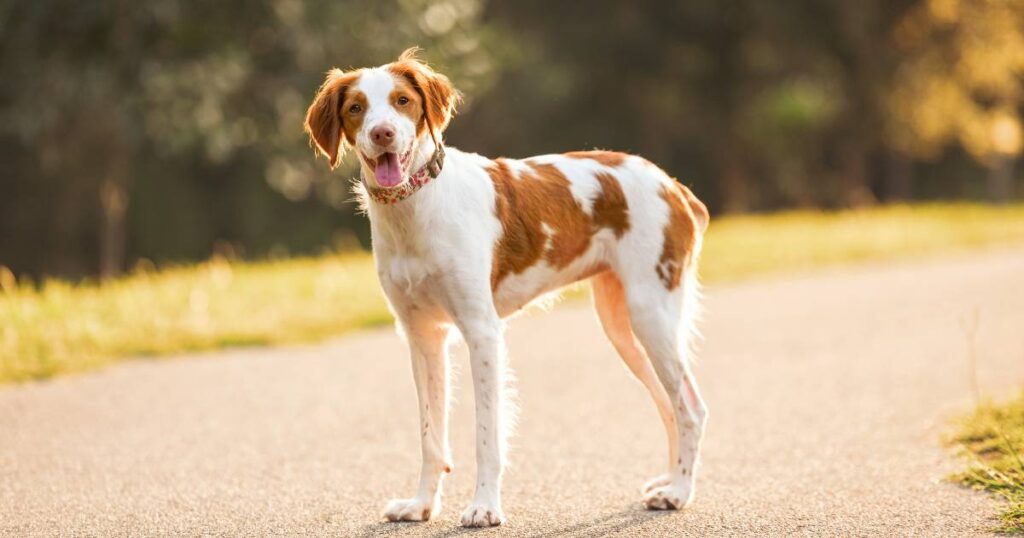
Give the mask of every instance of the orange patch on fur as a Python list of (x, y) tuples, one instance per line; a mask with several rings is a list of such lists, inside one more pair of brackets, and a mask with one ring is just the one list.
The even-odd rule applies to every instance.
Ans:
[(594, 175), (601, 186), (601, 192), (595, 199), (593, 203), (593, 222), (597, 228), (607, 228), (612, 230), (619, 239), (630, 227), (627, 203), (621, 185), (617, 179), (610, 174), (601, 172)]
[(388, 64), (387, 68), (396, 78), (405, 81), (420, 98), (421, 120), (423, 125), (417, 124), (417, 133), (426, 128), (428, 121), (432, 128), (439, 132), (444, 131), (455, 112), (455, 107), (461, 100), (460, 94), (453, 86), (447, 77), (436, 72), (424, 63), (417, 59), (418, 48), (414, 47), (404, 51), (397, 61)]
[(620, 152), (596, 150), (590, 151), (578, 151), (566, 153), (565, 156), (572, 158), (583, 159), (590, 159), (596, 161), (601, 164), (610, 167), (617, 167), (623, 164), (628, 155)]
[(617, 180), (609, 174), (598, 174), (597, 179), (603, 188), (594, 202), (593, 216), (588, 215), (572, 194), (569, 180), (552, 164), (527, 163), (531, 171), (524, 171), (517, 177), (505, 159), (497, 159), (488, 170), (496, 191), (496, 213), (504, 231), (495, 248), (491, 279), (492, 291), (509, 275), (521, 273), (542, 259), (555, 268), (565, 268), (584, 253), (590, 246), (593, 235), (602, 228), (610, 228), (619, 238), (629, 228), (628, 213), (625, 197)]
[[(426, 122), (423, 121), (424, 114), (423, 99), (409, 81), (402, 76), (394, 75), (396, 89), (391, 92), (389, 96), (389, 103), (401, 114), (409, 118), (417, 129), (417, 135), (421, 135), (426, 128)], [(404, 97), (408, 99), (408, 103), (403, 105), (399, 104), (399, 97)]]
[(705, 204), (696, 197), (689, 188), (682, 184), (678, 184), (696, 220), (700, 232), (703, 233), (707, 229), (710, 218), (709, 212)]
[(664, 242), (659, 262), (655, 269), (659, 277), (667, 289), (671, 290), (679, 286), (683, 273), (691, 263), (700, 223), (691, 208), (690, 199), (697, 200), (685, 187), (673, 180), (671, 184), (662, 184), (660, 195), (669, 206), (669, 219), (664, 229)]
[[(342, 152), (342, 136), (351, 144), (354, 140), (354, 133), (362, 121), (361, 114), (356, 124), (345, 122), (347, 108), (345, 104), (351, 102), (348, 90), (360, 78), (362, 70), (343, 72), (338, 69), (332, 69), (328, 74), (307, 112), (304, 128), (320, 152), (327, 156), (331, 167), (336, 167)], [(363, 102), (365, 114), (365, 96), (363, 96)]]
[[(342, 131), (347, 142), (351, 145), (355, 145), (355, 136), (358, 132), (362, 124), (369, 106), (368, 101), (365, 95), (362, 91), (347, 92), (347, 93), (340, 107), (340, 112), (342, 123)], [(349, 112), (353, 104), (358, 104), (361, 108), (361, 112), (353, 114)]]

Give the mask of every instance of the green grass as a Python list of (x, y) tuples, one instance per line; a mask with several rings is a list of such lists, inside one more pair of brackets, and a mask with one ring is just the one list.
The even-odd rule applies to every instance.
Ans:
[[(366, 254), (341, 254), (279, 261), (233, 262), (217, 259), (192, 266), (143, 271), (106, 283), (71, 284), (53, 280), (37, 285), (16, 281), (11, 273), (0, 266), (0, 382), (28, 380), (93, 368), (123, 357), (161, 355), (241, 345), (260, 345), (315, 341), (356, 329), (391, 321), (378, 285), (371, 258)], [(738, 216), (713, 220), (706, 239), (701, 271), (703, 281), (712, 283), (870, 260), (886, 260), (999, 244), (1024, 243), (1024, 204), (1000, 207), (960, 204), (885, 207), (864, 211), (825, 213), (805, 211), (753, 216)]]
[(70, 285), (59, 281), (46, 281), (38, 290), (30, 286), (12, 286), (8, 275), (5, 295), (0, 295), (0, 381), (25, 380), (92, 368), (121, 357), (171, 354), (230, 346), (278, 344), (320, 340), (347, 330), (386, 323), (391, 319), (377, 284), (372, 260), (364, 254), (247, 263), (230, 263), (219, 258), (195, 266), (171, 268), (157, 272), (138, 272), (127, 277), (101, 284)]
[(712, 219), (705, 242), (701, 266), (702, 279), (709, 282), (738, 279), (763, 274), (783, 273), (858, 262), (912, 258), (923, 255), (996, 245), (1024, 242), (1024, 204), (997, 207), (972, 204), (928, 204), (908, 206), (889, 206), (860, 211), (824, 212), (802, 211)]
[(970, 462), (968, 469), (953, 476), (955, 481), (974, 488), (988, 491), (1004, 499), (1006, 503), (1000, 515), (1001, 525), (997, 531), (1013, 534), (1024, 534), (1024, 391), (1017, 399), (1001, 405), (989, 404), (982, 405), (969, 417), (963, 420), (954, 442), (962, 448), (965, 456)]

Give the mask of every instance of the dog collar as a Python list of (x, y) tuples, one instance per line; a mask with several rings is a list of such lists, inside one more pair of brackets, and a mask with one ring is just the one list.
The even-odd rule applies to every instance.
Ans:
[(442, 145), (437, 145), (437, 148), (428, 162), (410, 177), (408, 181), (399, 186), (393, 187), (371, 187), (362, 174), (361, 179), (370, 198), (376, 202), (387, 205), (395, 204), (408, 198), (440, 174), (444, 163), (445, 153)]

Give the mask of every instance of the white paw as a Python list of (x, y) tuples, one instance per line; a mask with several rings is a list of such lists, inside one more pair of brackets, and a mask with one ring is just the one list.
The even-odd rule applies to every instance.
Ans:
[(648, 509), (653, 510), (676, 510), (684, 508), (692, 502), (693, 496), (693, 492), (692, 487), (676, 482), (666, 485), (656, 486), (652, 488), (644, 494), (643, 499), (644, 506)]
[(642, 487), (641, 492), (646, 493), (653, 489), (657, 487), (665, 486), (671, 483), (673, 479), (672, 475), (666, 474), (662, 474), (647, 481)]
[[(394, 499), (389, 502), (385, 511), (384, 516), (391, 521), (427, 521), (435, 514), (435, 506), (430, 502), (417, 498), (410, 499)], [(436, 507), (439, 512), (439, 505)]]
[(473, 502), (463, 513), (461, 519), (461, 525), (464, 527), (486, 527), (499, 525), (503, 523), (505, 518), (500, 506), (491, 503)]

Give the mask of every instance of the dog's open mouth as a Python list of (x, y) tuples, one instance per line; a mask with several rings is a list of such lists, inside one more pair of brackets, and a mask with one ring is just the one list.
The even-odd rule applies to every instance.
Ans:
[(402, 182), (405, 169), (411, 153), (411, 149), (401, 155), (391, 152), (384, 153), (375, 159), (367, 159), (367, 161), (373, 163), (374, 169), (374, 175), (378, 184), (384, 187), (393, 187), (398, 185)]

